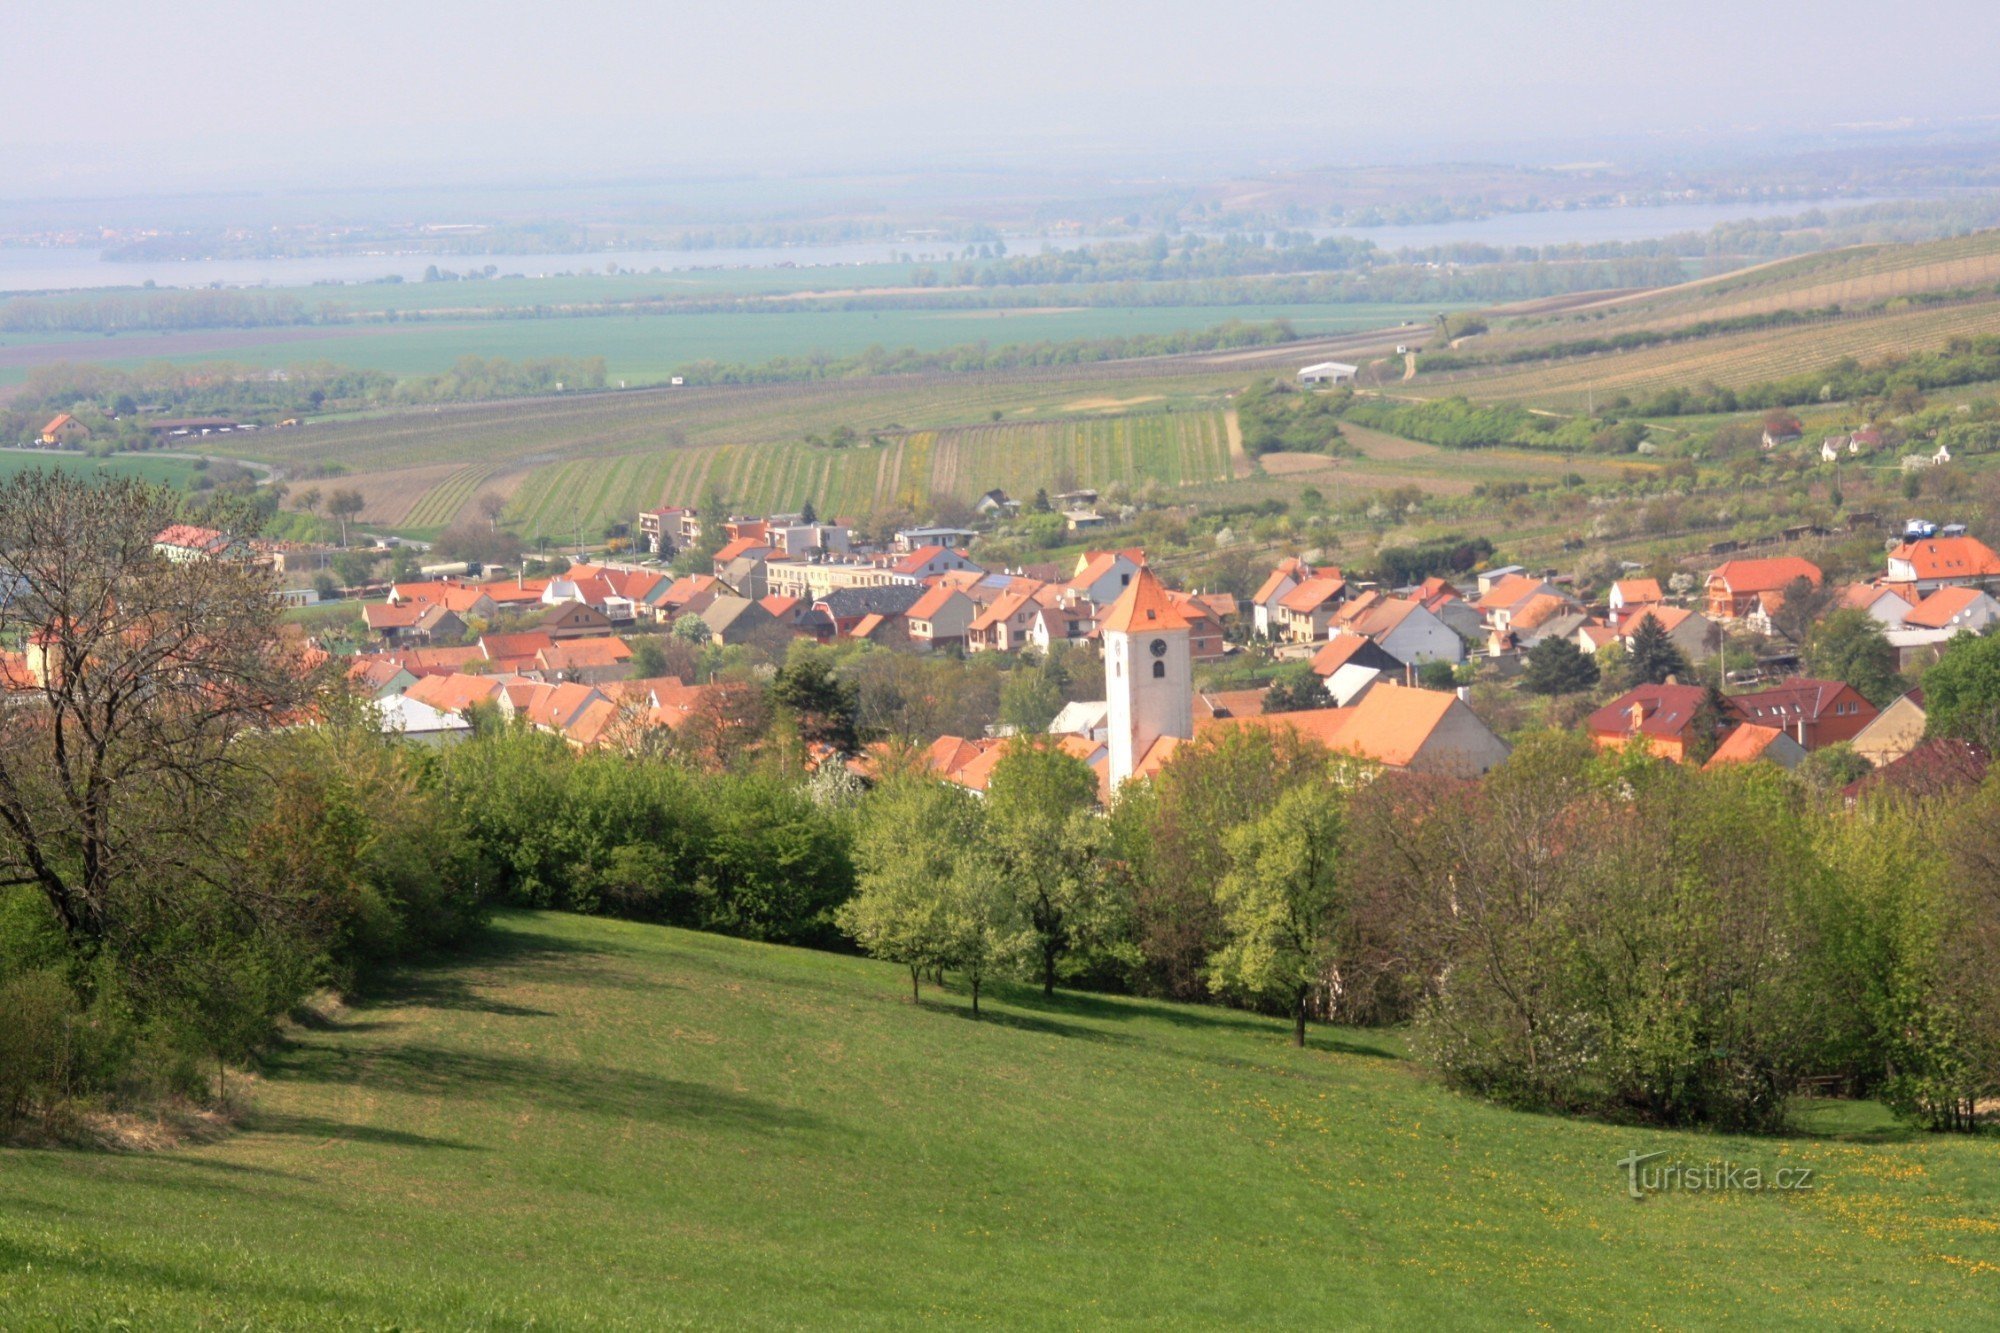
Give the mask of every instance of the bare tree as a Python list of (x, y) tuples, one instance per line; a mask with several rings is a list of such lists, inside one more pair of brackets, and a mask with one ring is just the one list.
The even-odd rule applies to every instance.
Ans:
[(327, 499), (327, 512), (338, 520), (341, 530), (341, 543), (344, 548), (347, 544), (349, 520), (360, 513), (367, 502), (358, 490), (350, 488), (335, 489)]
[(507, 507), (508, 501), (506, 497), (497, 492), (488, 491), (479, 496), (475, 503), (478, 511), (488, 522), (490, 531), (497, 530), (498, 520)]
[(156, 537), (182, 519), (181, 502), (170, 490), (124, 481), (92, 486), (68, 474), (36, 470), (0, 484), (0, 568), (7, 572), (6, 597), (0, 603), (0, 637), (26, 644), (25, 661), (0, 713), (0, 882), (37, 886), (72, 941), (87, 948), (140, 919), (159, 920), (177, 887), (198, 880), (238, 893), (243, 883), (227, 873), (225, 852), (243, 804), (235, 799), (258, 750), (248, 737), (296, 717), (309, 699), (313, 682), (300, 657), (282, 647), (272, 576), (243, 558), (242, 547), (200, 531), (176, 534), (177, 550), (207, 548), (196, 558), (170, 558), (156, 549)]

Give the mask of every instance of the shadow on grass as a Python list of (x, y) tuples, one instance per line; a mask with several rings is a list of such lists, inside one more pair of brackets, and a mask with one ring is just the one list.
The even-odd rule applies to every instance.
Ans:
[[(995, 997), (1009, 1006), (1039, 1015), (1061, 1015), (1123, 1024), (1142, 1018), (1185, 1030), (1267, 1037), (1275, 1035), (1289, 1036), (1289, 1020), (1230, 1009), (1206, 1009), (1141, 998), (1112, 998), (1083, 992), (1061, 991), (1049, 998), (1036, 988), (1002, 984)], [(1349, 1029), (1316, 1025), (1308, 1029), (1307, 1048), (1398, 1062), (1405, 1057), (1390, 1048), (1348, 1036)], [(1078, 1029), (1074, 1035), (1105, 1036), (1091, 1029)]]
[[(393, 966), (369, 975), (363, 988), (366, 1007), (406, 1005), (514, 1017), (555, 1017), (551, 1011), (501, 1001), (480, 993), (483, 988), (504, 984), (504, 973), (534, 968), (554, 960), (579, 960), (603, 955), (605, 951), (594, 946), (519, 928), (504, 915), (457, 946), (427, 961)], [(345, 1022), (336, 1020), (331, 1025), (341, 1031), (367, 1031), (374, 1025), (367, 1021)], [(477, 968), (481, 975), (475, 980), (462, 975), (467, 968)]]
[(1106, 1043), (1128, 1044), (1134, 1039), (1126, 1034), (1110, 1032), (1030, 1014), (994, 1007), (991, 1001), (983, 1003), (979, 1014), (975, 1016), (969, 1006), (969, 996), (954, 993), (954, 999), (965, 1001), (942, 1007), (934, 1003), (925, 1005), (928, 1009), (968, 1021), (1063, 1038)]
[(328, 1140), (335, 1139), (370, 1145), (473, 1152), (490, 1151), (480, 1145), (375, 1126), (355, 1124), (318, 1116), (283, 1113), (259, 1113), (251, 1117), (246, 1126), (250, 1131)]
[(763, 1133), (809, 1130), (825, 1123), (819, 1115), (703, 1084), (661, 1077), (644, 1071), (533, 1056), (469, 1051), (419, 1044), (362, 1049), (302, 1042), (286, 1054), (282, 1076), (297, 1081), (364, 1086), (372, 1090), (461, 1099), (522, 1100), (549, 1110), (620, 1116), (657, 1124), (705, 1121)]

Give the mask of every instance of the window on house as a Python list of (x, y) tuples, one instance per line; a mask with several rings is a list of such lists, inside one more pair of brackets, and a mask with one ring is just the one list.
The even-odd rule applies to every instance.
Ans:
[(1129, 586), (1131, 578), (1131, 574), (1121, 574), (1121, 586)]
[(1167, 677), (1167, 664), (1164, 662), (1155, 662), (1153, 665), (1153, 680), (1165, 680)]

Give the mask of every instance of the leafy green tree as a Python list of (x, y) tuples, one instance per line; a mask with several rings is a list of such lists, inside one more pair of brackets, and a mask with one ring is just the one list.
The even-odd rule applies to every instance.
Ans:
[(797, 639), (790, 649), (785, 663), (776, 674), (771, 685), (772, 701), (794, 714), (803, 740), (831, 745), (846, 753), (858, 748), (856, 729), (858, 697), (855, 687), (836, 678), (830, 653), (818, 645)]
[(1009, 868), (985, 839), (977, 837), (961, 851), (945, 886), (943, 919), (948, 961), (964, 977), (969, 989), (974, 1017), (980, 1014), (980, 998), (986, 981), (999, 968), (1023, 951), (1026, 933)]
[(1295, 1044), (1304, 1047), (1311, 996), (1325, 981), (1336, 956), (1337, 932), (1343, 916), (1339, 849), (1342, 822), (1339, 795), (1331, 785), (1305, 784), (1289, 788), (1265, 816), (1234, 831), (1226, 840), (1232, 867), (1216, 889), (1226, 941), (1210, 961), (1210, 984), (1217, 992), (1246, 994), (1283, 1003), (1294, 1019)]
[(923, 776), (909, 776), (883, 784), (868, 800), (855, 838), (856, 893), (836, 910), (835, 922), (872, 956), (901, 964), (909, 970), (913, 1002), (919, 1002), (921, 978), (956, 961), (951, 885), (967, 849), (977, 841), (982, 817), (975, 797), (965, 789)]
[(701, 647), (712, 643), (713, 632), (700, 615), (692, 612), (684, 612), (671, 623), (670, 632), (674, 638), (693, 647)]
[(1630, 659), (1627, 679), (1632, 684), (1663, 684), (1671, 677), (1684, 680), (1690, 676), (1691, 668), (1687, 658), (1655, 616), (1647, 614), (1628, 640)]
[(1453, 689), (1457, 682), (1457, 673), (1454, 664), (1440, 659), (1421, 662), (1417, 670), (1417, 683), (1421, 688), (1437, 691), (1448, 691)]
[(1061, 682), (1046, 664), (1032, 666), (1022, 663), (1010, 674), (1000, 696), (999, 721), (1021, 733), (1043, 733), (1063, 706)]
[(1053, 995), (1062, 964), (1070, 955), (1117, 943), (1122, 917), (1103, 864), (1105, 833), (1093, 812), (1099, 800), (1098, 777), (1088, 765), (1045, 740), (1017, 737), (991, 774), (986, 802), (987, 845), (1006, 874), (1022, 915), (1033, 934), (1032, 952), (1045, 995)]
[(1896, 650), (1887, 639), (1878, 622), (1861, 609), (1848, 608), (1834, 611), (1811, 630), (1805, 642), (1804, 662), (1810, 675), (1843, 681), (1879, 707), (1887, 704), (1903, 690)]
[(1326, 689), (1324, 680), (1311, 670), (1309, 666), (1300, 665), (1287, 668), (1278, 673), (1267, 687), (1263, 697), (1263, 712), (1269, 714), (1317, 710), (1332, 706), (1333, 701)]
[(1847, 742), (1839, 742), (1813, 750), (1794, 770), (1794, 775), (1809, 788), (1821, 794), (1832, 794), (1873, 772), (1873, 765)]
[(2000, 737), (2000, 636), (1960, 634), (1949, 641), (1939, 659), (1923, 675), (1927, 735), (1962, 738), (1990, 745)]
[(667, 674), (667, 662), (665, 652), (657, 637), (651, 636), (636, 636), (629, 640), (632, 650), (630, 665), (633, 679), (651, 679)]
[(812, 501), (808, 499), (803, 505), (800, 513), (801, 521), (805, 524), (810, 525), (818, 523), (818, 517), (816, 509)]
[(1552, 696), (1581, 692), (1593, 688), (1600, 681), (1601, 673), (1595, 659), (1581, 650), (1574, 641), (1566, 637), (1549, 637), (1538, 642), (1527, 654), (1522, 679), (1522, 687), (1532, 693)]

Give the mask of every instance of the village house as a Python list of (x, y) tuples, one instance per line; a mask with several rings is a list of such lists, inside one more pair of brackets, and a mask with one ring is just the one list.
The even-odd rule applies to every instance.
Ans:
[(375, 707), (381, 733), (393, 738), (419, 744), (441, 746), (462, 741), (471, 735), (472, 724), (459, 713), (444, 711), (404, 693), (378, 698)]
[(1879, 769), (1909, 754), (1923, 740), (1927, 724), (1922, 689), (1905, 692), (1881, 711), (1850, 741), (1853, 750)]
[(1928, 537), (1904, 542), (1887, 552), (1885, 583), (1906, 586), (1921, 598), (1943, 587), (1964, 586), (1987, 586), (2000, 578), (2000, 556), (1976, 538), (1961, 535)]
[(1316, 652), (1310, 663), (1310, 669), (1323, 679), (1333, 706), (1342, 707), (1354, 705), (1377, 681), (1405, 681), (1406, 665), (1371, 639), (1357, 634), (1335, 635)]
[(715, 598), (698, 614), (709, 629), (712, 642), (718, 645), (730, 645), (746, 643), (760, 631), (774, 627), (777, 621), (757, 600), (726, 593)]
[(1071, 576), (1065, 585), (1069, 591), (1092, 602), (1108, 606), (1117, 600), (1146, 562), (1145, 552), (1137, 547), (1120, 551), (1086, 551), (1081, 555)]
[(1615, 626), (1622, 612), (1630, 608), (1658, 605), (1666, 600), (1659, 583), (1654, 578), (1624, 579), (1612, 583), (1607, 596), (1608, 620)]
[(639, 543), (649, 554), (669, 558), (697, 538), (699, 533), (699, 520), (693, 511), (682, 507), (671, 506), (653, 510), (643, 510), (638, 513), (635, 528)]
[(2000, 619), (2000, 601), (1981, 588), (1961, 584), (1938, 588), (1906, 612), (1901, 628), (1912, 630), (1934, 630), (1954, 634), (1962, 632), (1982, 633)]
[[(1347, 590), (1346, 582), (1339, 577), (1317, 576), (1302, 581), (1278, 598), (1272, 612), (1273, 635), (1283, 641), (1304, 644), (1316, 642), (1326, 637), (1335, 615), (1343, 606)], [(1379, 599), (1380, 594), (1366, 594)]]
[(1778, 594), (1794, 580), (1804, 578), (1814, 587), (1821, 586), (1823, 572), (1811, 562), (1798, 557), (1773, 557), (1729, 561), (1712, 571), (1707, 580), (1705, 614), (1712, 621), (1732, 621), (1744, 619), (1766, 602), (1765, 594)]
[(1456, 664), (1465, 660), (1465, 644), (1459, 635), (1416, 601), (1370, 593), (1339, 608), (1329, 621), (1329, 633), (1335, 638), (1358, 635), (1372, 641), (1399, 664), (1414, 666), (1434, 660)]
[(1619, 749), (1638, 742), (1655, 756), (1682, 763), (1697, 746), (1706, 690), (1701, 686), (1672, 684), (1638, 686), (1590, 714), (1585, 726), (1599, 749)]
[(1711, 658), (1721, 643), (1721, 632), (1701, 613), (1688, 608), (1654, 605), (1631, 609), (1617, 624), (1614, 633), (1629, 651), (1634, 635), (1649, 621), (1664, 630), (1668, 638), (1692, 664)]
[(211, 528), (189, 524), (174, 524), (164, 529), (154, 537), (153, 551), (176, 563), (189, 563), (221, 559), (243, 559), (249, 554), (249, 547), (240, 539)]
[(1298, 558), (1287, 557), (1279, 562), (1252, 596), (1252, 629), (1261, 638), (1278, 638), (1277, 606), (1283, 597), (1309, 579), (1324, 577), (1338, 581), (1341, 576), (1337, 568), (1318, 570)]
[(1786, 732), (1775, 727), (1750, 723), (1736, 726), (1721, 743), (1703, 766), (1707, 772), (1732, 764), (1750, 763), (1762, 760), (1772, 762), (1789, 771), (1805, 759), (1807, 751)]
[(1755, 693), (1727, 697), (1725, 703), (1730, 720), (1774, 727), (1786, 731), (1807, 751), (1854, 738), (1879, 714), (1876, 708), (1844, 682), (1797, 677)]
[(887, 565), (894, 581), (905, 583), (922, 583), (946, 572), (959, 571), (985, 572), (962, 552), (939, 546), (924, 546), (899, 556)]
[(1841, 593), (1838, 604), (1840, 609), (1854, 609), (1864, 611), (1884, 630), (1901, 629), (1912, 606), (1912, 594), (1907, 587), (1881, 584), (1856, 584), (1848, 587)]

